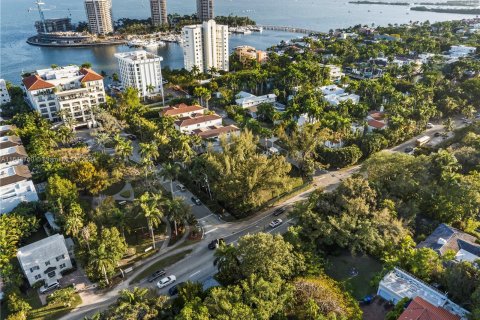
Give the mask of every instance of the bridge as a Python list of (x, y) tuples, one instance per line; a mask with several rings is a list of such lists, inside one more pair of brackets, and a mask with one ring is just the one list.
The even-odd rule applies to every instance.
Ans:
[(263, 25), (259, 25), (259, 27), (262, 27), (264, 31), (265, 30), (281, 31), (286, 32), (307, 34), (315, 34), (324, 33), (319, 31), (302, 28), (294, 27), (283, 26)]

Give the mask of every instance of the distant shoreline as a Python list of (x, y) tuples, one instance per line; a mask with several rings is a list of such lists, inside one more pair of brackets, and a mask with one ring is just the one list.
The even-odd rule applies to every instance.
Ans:
[(460, 9), (462, 8), (430, 8), (423, 6), (420, 6), (416, 7), (411, 7), (410, 10), (415, 11), (416, 11), (443, 13), (461, 14), (474, 15), (480, 15), (480, 8)]
[(377, 1), (361, 0), (359, 1), (349, 1), (350, 4), (370, 4), (385, 5), (389, 5), (404, 6), (408, 6), (411, 4), (407, 2), (395, 2)]

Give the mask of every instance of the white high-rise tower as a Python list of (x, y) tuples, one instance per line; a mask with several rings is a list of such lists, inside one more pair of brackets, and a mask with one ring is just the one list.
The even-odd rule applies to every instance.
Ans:
[(85, 0), (85, 6), (88, 23), (89, 28), (90, 32), (94, 34), (105, 35), (114, 31), (113, 27), (112, 10), (112, 5), (111, 0)]
[(168, 24), (167, 7), (167, 0), (150, 0), (151, 14), (152, 24), (155, 26), (159, 26)]

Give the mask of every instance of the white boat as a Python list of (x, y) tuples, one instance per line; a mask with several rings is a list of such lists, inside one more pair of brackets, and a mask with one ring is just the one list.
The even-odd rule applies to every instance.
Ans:
[(143, 41), (139, 39), (133, 39), (131, 40), (126, 44), (130, 47), (142, 47), (144, 45), (144, 41)]
[(144, 42), (143, 46), (145, 49), (150, 48), (156, 48), (160, 46), (165, 46), (165, 42), (161, 41), (149, 40), (151, 41), (145, 42)]

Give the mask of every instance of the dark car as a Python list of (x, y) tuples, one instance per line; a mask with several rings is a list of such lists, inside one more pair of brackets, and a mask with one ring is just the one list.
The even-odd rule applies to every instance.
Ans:
[(134, 135), (132, 134), (130, 134), (126, 136), (128, 137), (127, 138), (132, 141), (138, 140), (136, 139), (138, 138)]
[(165, 270), (161, 269), (163, 270), (158, 270), (148, 277), (148, 282), (153, 282), (160, 277), (164, 276), (166, 274)]
[(221, 243), (224, 243), (224, 239), (222, 238), (218, 239), (215, 239), (208, 244), (208, 249), (213, 250), (217, 248)]
[(405, 148), (404, 152), (407, 153), (412, 153), (414, 150), (414, 148), (410, 147), (406, 147), (408, 148)]
[(201, 205), (201, 201), (197, 198), (195, 197), (191, 197), (191, 201), (195, 204), (197, 205)]
[(441, 132), (435, 132), (434, 137), (439, 137), (443, 134)]
[(279, 207), (281, 208), (277, 208), (273, 213), (273, 216), (278, 216), (285, 212), (286, 211), (285, 207)]
[(169, 295), (172, 296), (177, 295), (179, 293), (179, 289), (184, 283), (185, 282), (180, 282), (182, 283), (179, 283), (171, 287), (168, 291)]

